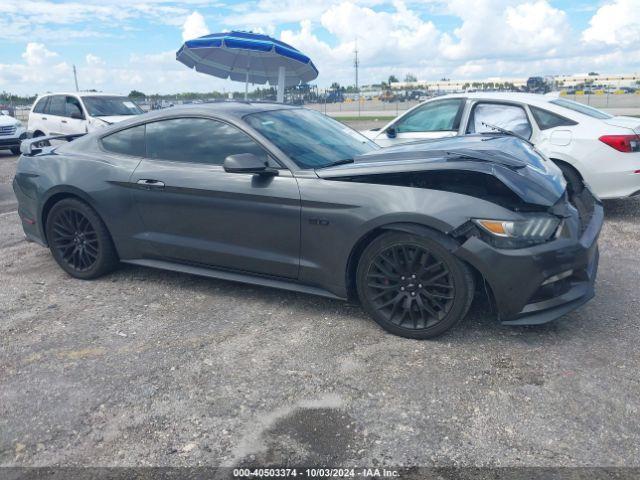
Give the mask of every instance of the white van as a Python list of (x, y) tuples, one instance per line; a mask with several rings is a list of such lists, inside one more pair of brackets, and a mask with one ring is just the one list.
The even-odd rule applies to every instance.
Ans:
[(79, 134), (91, 132), (99, 128), (125, 119), (143, 113), (142, 109), (128, 97), (94, 92), (75, 92), (71, 93), (50, 93), (37, 98), (30, 112), (27, 129), (31, 136)]

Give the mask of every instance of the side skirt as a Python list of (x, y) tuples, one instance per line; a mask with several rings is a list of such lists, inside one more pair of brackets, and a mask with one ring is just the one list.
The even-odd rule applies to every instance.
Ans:
[(160, 260), (142, 259), (134, 259), (130, 260), (120, 260), (124, 263), (179, 272), (212, 278), (262, 286), (287, 290), (330, 298), (340, 300), (346, 300), (322, 288), (306, 285), (287, 280), (283, 280), (244, 273), (238, 273), (229, 271), (182, 264)]

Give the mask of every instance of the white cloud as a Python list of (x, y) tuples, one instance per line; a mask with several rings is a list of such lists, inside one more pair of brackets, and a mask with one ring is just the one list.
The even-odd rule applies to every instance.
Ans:
[(582, 33), (582, 38), (585, 42), (592, 43), (602, 43), (606, 45), (613, 45), (630, 46), (635, 45), (636, 49), (640, 46), (640, 0), (616, 0), (615, 2), (603, 5), (597, 11), (590, 21), (590, 26)]
[(209, 31), (204, 18), (199, 12), (195, 11), (187, 17), (182, 26), (182, 39), (185, 41), (200, 37), (208, 34)]
[(58, 54), (47, 49), (43, 44), (31, 42), (27, 44), (26, 49), (22, 56), (28, 66), (33, 67), (39, 67), (52, 62), (58, 55)]
[(90, 53), (88, 54), (87, 54), (85, 58), (86, 64), (90, 67), (102, 67), (105, 65), (105, 61), (99, 57)]
[(453, 0), (449, 6), (450, 12), (462, 19), (462, 25), (454, 30), (452, 35), (443, 35), (441, 46), (444, 57), (454, 60), (464, 60), (514, 56), (524, 60), (533, 57), (554, 57), (559, 47), (566, 45), (569, 39), (570, 29), (564, 12), (553, 7), (545, 0), (540, 0), (533, 3), (528, 2), (512, 5), (503, 0), (477, 0), (471, 9), (467, 1)]

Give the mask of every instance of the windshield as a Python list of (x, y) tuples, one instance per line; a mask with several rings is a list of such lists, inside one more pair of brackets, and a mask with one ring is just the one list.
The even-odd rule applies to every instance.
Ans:
[(296, 163), (300, 168), (322, 168), (338, 162), (352, 159), (356, 156), (378, 149), (378, 146), (357, 132), (343, 124), (318, 112), (302, 108), (296, 109), (276, 110), (250, 114), (243, 118), (247, 123), (273, 143)]
[(98, 117), (101, 116), (113, 116), (136, 115), (144, 113), (141, 108), (127, 97), (105, 96), (90, 96), (86, 97), (81, 97), (90, 116)]
[(553, 99), (550, 103), (575, 111), (594, 118), (601, 119), (608, 119), (613, 117), (613, 116), (595, 108), (573, 101), (565, 99)]

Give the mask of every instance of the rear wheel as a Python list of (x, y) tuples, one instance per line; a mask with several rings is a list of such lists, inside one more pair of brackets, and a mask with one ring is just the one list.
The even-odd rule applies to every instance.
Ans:
[(52, 255), (62, 269), (74, 277), (82, 279), (93, 279), (111, 271), (118, 265), (118, 257), (107, 228), (98, 215), (90, 206), (79, 200), (70, 198), (61, 200), (53, 206), (47, 217), (46, 230), (47, 238)]
[(358, 265), (357, 278), (358, 293), (364, 309), (387, 331), (404, 337), (418, 339), (432, 338), (447, 331), (465, 316), (473, 298), (473, 278), (467, 266), (450, 254), (442, 245), (430, 238), (405, 233), (391, 232), (378, 237), (365, 249)]
[(20, 147), (11, 147), (10, 150), (11, 151), (13, 155), (18, 155), (22, 152), (20, 152)]

